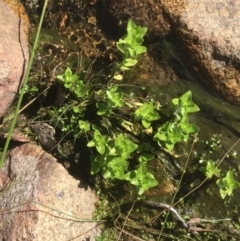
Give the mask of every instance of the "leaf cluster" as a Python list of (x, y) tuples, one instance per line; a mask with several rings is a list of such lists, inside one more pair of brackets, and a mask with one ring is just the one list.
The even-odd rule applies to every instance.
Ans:
[[(147, 166), (149, 161), (155, 159), (155, 154), (156, 142), (162, 148), (166, 148), (172, 152), (175, 143), (188, 140), (190, 134), (196, 132), (198, 128), (188, 122), (188, 114), (199, 110), (197, 106), (191, 100), (191, 92), (189, 91), (179, 98), (173, 99), (173, 113), (169, 114), (174, 118), (165, 121), (161, 119), (163, 112), (160, 103), (152, 99), (145, 100), (131, 96), (126, 92), (121, 91), (117, 84), (109, 82), (100, 89), (96, 89), (95, 85), (86, 85), (77, 74), (73, 74), (71, 70), (67, 68), (63, 75), (58, 76), (69, 96), (71, 96), (71, 101), (67, 103), (62, 107), (51, 111), (52, 119), (57, 119), (62, 132), (68, 133), (71, 132), (75, 139), (84, 134), (89, 140), (87, 146), (91, 148), (95, 147), (96, 151), (92, 151), (91, 160), (91, 175), (101, 173), (105, 179), (115, 179), (127, 181), (136, 187), (138, 194), (140, 195), (151, 187), (158, 185), (158, 181), (155, 178), (148, 170)], [(89, 106), (92, 107), (90, 112)], [(95, 118), (90, 117), (95, 116)]]
[[(199, 109), (192, 100), (192, 94), (190, 90), (180, 97), (172, 100), (172, 107), (167, 114), (173, 118), (166, 118), (166, 112), (158, 101), (149, 98), (145, 99), (131, 95), (126, 91), (121, 90), (118, 84), (111, 78), (106, 84), (98, 85), (94, 79), (86, 81), (78, 75), (72, 72), (71, 68), (67, 68), (63, 74), (56, 76), (65, 90), (66, 98), (65, 104), (58, 108), (52, 108), (49, 112), (53, 123), (62, 131), (63, 135), (70, 134), (76, 139), (83, 135), (88, 141), (87, 146), (92, 149), (91, 162), (91, 175), (101, 174), (105, 179), (126, 181), (135, 186), (139, 195), (159, 183), (152, 174), (148, 170), (148, 162), (156, 158), (155, 152), (156, 148), (166, 149), (170, 152), (172, 152), (176, 143), (188, 140), (190, 135), (198, 130), (196, 126), (189, 123), (188, 114), (198, 111)], [(124, 57), (124, 62), (120, 65), (120, 69), (127, 70), (130, 66), (128, 60), (136, 60), (137, 56), (146, 51), (145, 47), (141, 46), (145, 34), (148, 29), (137, 26), (132, 20), (129, 20), (127, 29), (128, 33), (117, 44), (118, 49), (121, 51)]]
[(216, 184), (218, 185), (220, 193), (220, 195), (222, 199), (226, 198), (226, 196), (231, 196), (234, 190), (235, 189), (240, 187), (240, 182), (239, 182), (234, 178), (234, 174), (233, 170), (228, 170), (225, 176), (223, 178), (223, 176), (220, 169), (218, 167), (220, 163), (219, 160), (215, 161), (211, 159), (204, 159), (204, 155), (203, 155), (200, 161), (200, 163), (204, 163), (206, 165), (200, 168), (200, 169), (205, 175), (206, 177), (210, 179), (214, 177), (217, 178)]
[[(121, 52), (122, 56), (122, 61), (120, 64), (119, 69), (124, 71), (129, 70), (129, 69), (137, 64), (139, 55), (140, 55), (146, 52), (146, 47), (142, 46), (143, 40), (144, 42), (144, 37), (147, 31), (146, 27), (137, 26), (131, 19), (128, 21), (127, 30), (127, 34), (122, 37), (116, 44), (119, 51)], [(120, 80), (123, 78), (121, 74), (119, 74), (117, 70), (114, 75), (114, 79)]]
[(154, 136), (154, 140), (158, 142), (159, 145), (171, 151), (174, 149), (175, 144), (182, 141), (187, 142), (188, 138), (189, 140), (189, 134), (197, 132), (198, 128), (193, 124), (189, 123), (188, 113), (193, 113), (199, 111), (199, 109), (197, 105), (192, 101), (192, 94), (190, 90), (183, 95), (179, 98), (174, 98), (172, 101), (174, 108), (174, 114), (175, 118), (172, 120), (163, 124), (158, 128), (157, 132)]

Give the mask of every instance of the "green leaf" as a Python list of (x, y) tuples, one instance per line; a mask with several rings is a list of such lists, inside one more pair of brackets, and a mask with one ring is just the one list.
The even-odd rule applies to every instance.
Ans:
[(145, 143), (146, 142), (142, 142), (139, 146), (138, 148), (138, 152), (142, 153), (143, 152), (149, 152), (154, 153), (155, 149), (149, 142)]
[(217, 180), (217, 184), (220, 188), (220, 194), (223, 199), (228, 195), (228, 196), (232, 195), (233, 190), (239, 187), (240, 187), (240, 183), (234, 179), (233, 171), (229, 170), (224, 178)]
[(134, 24), (133, 20), (129, 19), (127, 26), (127, 32), (130, 32), (137, 27), (135, 23)]
[(118, 85), (116, 84), (112, 85), (111, 85), (109, 89), (111, 93), (115, 93), (118, 89)]
[(72, 86), (72, 92), (74, 92), (78, 98), (81, 98), (88, 95), (88, 91), (85, 87), (85, 85), (82, 80), (77, 80)]
[(98, 152), (102, 155), (104, 154), (105, 150), (105, 145), (101, 142), (97, 142), (96, 144), (96, 148)]
[(108, 162), (107, 166), (107, 170), (104, 174), (104, 178), (110, 178), (114, 179), (114, 178), (118, 179), (123, 180), (125, 176), (124, 172), (125, 172), (127, 168), (129, 163), (125, 159), (118, 157), (117, 158), (113, 158), (110, 162)]
[[(102, 136), (101, 133), (97, 130), (95, 130), (94, 135), (94, 140), (93, 138), (94, 144), (98, 152), (102, 155), (105, 153), (106, 145), (108, 140), (107, 136)], [(93, 145), (92, 142), (90, 142), (86, 145), (90, 147), (94, 146)]]
[(147, 28), (146, 27), (142, 27), (138, 26), (136, 29), (136, 37), (138, 40), (142, 40), (145, 35), (147, 31)]
[(130, 68), (123, 65), (123, 67), (122, 65), (120, 69), (123, 70), (129, 70)]
[(88, 132), (90, 129), (90, 123), (88, 121), (84, 121), (80, 120), (78, 121), (79, 127), (79, 128), (85, 132)]
[(128, 48), (127, 49), (128, 44), (127, 43), (124, 39), (120, 39), (116, 44), (118, 49), (123, 53), (125, 53), (126, 52)]
[(107, 235), (107, 231), (104, 231), (101, 235), (100, 237), (94, 236), (96, 237), (94, 237), (96, 241), (106, 241)]
[(92, 140), (87, 143), (87, 147), (94, 147), (95, 145), (95, 144), (94, 140)]
[(78, 106), (73, 106), (73, 109), (74, 113), (81, 113), (82, 112), (82, 108)]
[(142, 119), (142, 123), (143, 127), (147, 129), (148, 128), (151, 126), (151, 122), (147, 121), (149, 120)]
[(137, 64), (138, 61), (135, 59), (126, 58), (124, 62), (124, 66), (129, 67), (131, 67)]
[(63, 75), (60, 75), (56, 77), (61, 80), (65, 83), (72, 83), (77, 81), (79, 77), (78, 75), (72, 74), (72, 72), (70, 68), (68, 67), (65, 71)]
[(113, 107), (111, 105), (108, 101), (107, 103), (97, 102), (96, 105), (98, 109), (97, 113), (99, 116), (106, 115), (110, 115), (112, 112), (111, 108)]
[(115, 74), (113, 78), (117, 80), (122, 80), (123, 78), (124, 77), (120, 74), (116, 74), (116, 76)]
[(130, 19), (128, 22), (127, 28), (128, 36), (127, 36), (130, 40), (134, 39), (138, 40), (138, 41), (140, 45), (143, 41), (143, 38), (147, 31), (147, 28), (145, 27), (138, 26)]
[(162, 126), (158, 128), (157, 132), (154, 136), (153, 139), (158, 142), (160, 146), (164, 146), (170, 151), (172, 151), (176, 143), (181, 141), (182, 139), (183, 141), (183, 136), (177, 124), (178, 123), (172, 122), (174, 123), (169, 122), (162, 125)]
[(196, 125), (187, 123), (180, 123), (179, 126), (181, 130), (182, 128), (182, 131), (188, 134), (197, 132), (198, 131), (198, 127)]
[(58, 75), (57, 74), (57, 79), (58, 79), (64, 82), (69, 82), (70, 79), (71, 81), (72, 72), (70, 68), (69, 67), (65, 70), (64, 74)]
[(155, 156), (149, 153), (141, 153), (140, 158), (139, 156), (139, 161), (140, 163), (145, 162), (147, 162), (153, 159), (154, 157)]
[[(121, 65), (120, 63), (120, 69), (123, 70), (128, 70), (133, 66), (137, 64), (137, 56), (145, 52), (146, 52), (146, 47), (142, 46), (143, 40), (144, 35), (146, 34), (147, 28), (138, 26), (130, 19), (128, 22), (127, 29), (127, 34), (125, 35), (121, 38), (119, 40), (116, 44), (118, 49), (122, 54), (123, 60)], [(117, 78), (121, 78), (121, 76), (117, 76)], [(116, 74), (114, 77), (115, 78)]]
[(70, 68), (68, 67), (67, 67), (64, 74), (66, 75), (64, 76), (69, 76), (67, 77), (72, 76), (72, 72)]
[(176, 143), (166, 143), (166, 145), (165, 143), (166, 147), (170, 152), (173, 151), (175, 144)]
[(142, 123), (145, 128), (149, 128), (149, 125), (150, 127), (152, 121), (160, 119), (160, 117), (157, 111), (154, 110), (153, 103), (151, 102), (149, 103), (145, 103), (138, 108), (135, 112), (135, 116), (136, 120), (142, 119)]
[(150, 188), (158, 185), (159, 184), (152, 174), (149, 172), (144, 164), (140, 164), (140, 165), (137, 171), (132, 171), (128, 173), (125, 175), (125, 179), (129, 181), (131, 184), (136, 186), (138, 191), (139, 196), (140, 195), (142, 194)]
[(218, 176), (220, 173), (220, 169), (216, 168), (216, 166), (215, 161), (214, 163), (211, 159), (207, 161), (206, 167), (204, 167), (200, 168), (200, 172), (201, 170), (206, 176), (207, 177), (211, 179), (213, 175), (214, 176)]
[(112, 103), (114, 107), (122, 107), (124, 106), (123, 97), (123, 93), (119, 92), (116, 92), (118, 87), (119, 86), (115, 85), (111, 87), (110, 90), (106, 91), (106, 93), (108, 98)]
[(130, 154), (138, 148), (138, 145), (133, 142), (127, 138), (127, 137), (122, 134), (119, 134), (116, 139), (114, 143), (116, 148), (117, 154), (121, 156), (121, 157), (125, 159), (129, 158)]
[(146, 52), (146, 47), (142, 46), (137, 46), (135, 49), (136, 55), (138, 55)]
[(107, 159), (108, 157), (104, 155), (92, 155), (90, 156), (91, 162), (91, 175), (94, 175), (102, 171), (105, 166), (106, 166), (108, 161)]
[(184, 115), (188, 113), (192, 113), (196, 112), (200, 110), (198, 106), (192, 101), (192, 93), (191, 91), (187, 91), (187, 92), (183, 94), (180, 98), (174, 98), (172, 101), (173, 104), (178, 108), (180, 108), (180, 112)]

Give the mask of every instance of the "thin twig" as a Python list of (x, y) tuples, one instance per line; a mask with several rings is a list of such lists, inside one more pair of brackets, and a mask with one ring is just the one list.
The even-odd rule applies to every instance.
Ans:
[(121, 228), (120, 228), (116, 226), (117, 230), (118, 229), (123, 233), (131, 237), (135, 240), (140, 241), (146, 241), (140, 238), (135, 236), (129, 232), (126, 231)]
[(177, 210), (174, 209), (171, 205), (163, 203), (161, 203), (153, 201), (144, 200), (143, 203), (147, 204), (154, 207), (164, 208), (170, 210), (173, 214), (174, 212), (174, 214), (177, 219), (178, 220), (182, 223), (185, 228), (189, 228), (189, 226), (184, 220), (178, 213)]
[[(24, 106), (18, 111), (18, 115), (30, 105), (36, 100), (50, 88), (51, 87), (48, 87), (45, 89), (39, 94), (28, 103)], [(0, 125), (0, 127), (2, 127), (4, 123), (12, 119), (14, 116), (14, 114), (12, 114), (6, 118), (3, 122), (3, 124)]]
[(135, 200), (134, 202), (126, 217), (124, 221), (123, 225), (117, 239), (117, 241), (119, 240), (121, 236), (126, 223), (129, 217), (129, 216), (133, 209), (135, 204)]
[[(173, 208), (176, 205), (192, 193), (201, 187), (209, 178), (207, 176), (202, 182), (188, 193), (180, 199), (175, 204), (174, 202)], [(227, 151), (218, 164), (215, 168), (214, 167), (213, 173), (215, 169), (219, 167), (219, 166), (223, 161), (226, 157), (239, 142), (240, 140), (239, 138), (228, 151)]]
[[(159, 231), (157, 231), (157, 230), (141, 226), (137, 225), (134, 221), (134, 224), (129, 223), (129, 220), (132, 221), (130, 220), (132, 219), (128, 219), (128, 224), (127, 222), (125, 226), (127, 226), (133, 229), (137, 229), (143, 231), (143, 230), (147, 233), (156, 234), (154, 235), (159, 235)], [(165, 237), (171, 238), (171, 240), (177, 239), (178, 238), (174, 238), (172, 235), (163, 233), (162, 232), (162, 236)], [(132, 237), (136, 237), (133, 234), (127, 233), (129, 235)], [(115, 224), (115, 227), (120, 230), (122, 229)], [(124, 232), (124, 229), (123, 232), (124, 233), (126, 234), (126, 232)], [(126, 218), (124, 215), (124, 219)], [(119, 217), (122, 218), (123, 220), (123, 217)]]
[[(193, 143), (192, 143), (190, 151), (188, 155), (187, 160), (184, 167), (184, 171), (183, 171), (180, 179), (179, 182), (177, 189), (178, 191), (182, 182), (185, 171), (187, 168), (192, 152), (193, 148), (197, 138), (197, 134), (199, 133), (196, 133), (196, 135), (194, 137)], [(179, 201), (176, 203), (174, 203), (177, 193), (176, 191), (173, 198), (174, 199), (172, 199), (170, 207), (173, 208)], [(160, 234), (158, 238), (159, 241), (161, 236), (161, 235), (168, 216), (168, 212), (165, 218), (164, 223), (161, 229)], [(172, 209), (168, 208), (169, 211)]]

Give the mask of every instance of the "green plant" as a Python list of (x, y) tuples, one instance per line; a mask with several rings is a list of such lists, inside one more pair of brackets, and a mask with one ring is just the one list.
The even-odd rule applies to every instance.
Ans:
[(214, 134), (216, 135), (213, 135), (210, 139), (205, 142), (205, 143), (209, 148), (209, 152), (212, 153), (221, 147), (221, 139), (220, 141), (221, 135)]
[[(64, 73), (56, 76), (65, 90), (65, 104), (59, 108), (53, 108), (48, 112), (53, 123), (60, 128), (64, 135), (71, 135), (76, 139), (83, 135), (88, 139), (87, 147), (93, 148), (91, 158), (91, 175), (102, 174), (104, 179), (126, 181), (135, 186), (139, 195), (158, 184), (158, 182), (153, 175), (148, 169), (148, 163), (155, 158), (155, 150), (156, 146), (155, 141), (159, 144), (162, 149), (168, 149), (169, 152), (173, 151), (175, 144), (182, 141), (187, 142), (190, 135), (198, 130), (196, 126), (189, 123), (188, 114), (200, 110), (192, 101), (192, 94), (190, 90), (180, 97), (172, 100), (172, 107), (167, 113), (158, 101), (151, 98), (144, 99), (130, 95), (127, 91), (123, 91), (119, 85), (112, 80), (104, 84), (100, 85), (94, 78), (86, 81), (85, 77), (73, 73), (71, 69), (67, 68)], [(127, 70), (137, 63), (137, 56), (147, 50), (141, 45), (147, 29), (138, 26), (129, 20), (127, 29), (128, 33), (117, 42), (117, 47), (123, 55), (123, 62), (119, 65), (121, 70)]]
[[(138, 26), (130, 19), (128, 22), (127, 29), (127, 34), (122, 37), (117, 43), (117, 47), (120, 51), (122, 54), (122, 61), (118, 67), (121, 70), (129, 70), (129, 69), (137, 64), (138, 60), (137, 60), (139, 55), (146, 52), (146, 47), (142, 46), (143, 41), (144, 41), (143, 37), (144, 37), (147, 31), (147, 28)], [(124, 77), (122, 75), (118, 73), (118, 70), (114, 75), (114, 79), (120, 80)]]
[(210, 159), (205, 162), (207, 164), (205, 164), (206, 166), (200, 168), (201, 171), (205, 174), (207, 178), (211, 179), (214, 176), (219, 177), (221, 169), (220, 171), (220, 169), (216, 167), (216, 162), (214, 162), (214, 161)]
[(141, 164), (137, 165), (137, 170), (127, 172), (129, 164), (129, 160), (133, 152), (137, 150), (138, 147), (139, 146), (125, 136), (127, 135), (119, 134), (117, 135), (114, 140), (106, 136), (102, 136), (99, 131), (95, 130), (94, 135), (94, 139), (88, 143), (88, 147), (93, 147), (95, 146), (100, 155), (92, 155), (91, 170), (91, 174), (102, 172), (104, 178), (118, 179), (122, 180), (126, 180), (137, 187), (138, 193), (140, 195), (151, 187), (156, 186), (158, 183), (152, 174), (147, 171), (146, 164), (149, 159), (149, 155), (143, 153), (139, 158), (140, 163)]
[(57, 76), (57, 80), (58, 79), (63, 82), (64, 87), (74, 94), (76, 98), (83, 98), (87, 96), (88, 96), (88, 91), (87, 87), (84, 83), (83, 80), (81, 80), (77, 74), (73, 74), (70, 68), (67, 68), (64, 73)]
[(229, 169), (225, 177), (217, 180), (217, 182), (216, 182), (220, 189), (220, 194), (223, 199), (228, 195), (229, 196), (231, 196), (234, 189), (239, 188), (240, 186), (240, 182), (236, 181), (234, 178), (233, 172), (230, 170)]
[[(233, 192), (233, 190), (240, 187), (240, 182), (239, 182), (234, 179), (234, 175), (232, 170), (228, 170), (225, 176), (226, 177), (220, 178), (222, 174), (221, 173), (222, 171), (218, 168), (221, 163), (223, 159), (221, 161), (217, 160), (215, 161), (211, 159), (206, 159), (206, 154), (203, 154), (199, 162), (205, 165), (199, 169), (202, 171), (208, 179), (210, 179), (214, 177), (217, 178), (216, 184), (219, 186), (220, 195), (223, 199), (227, 196), (231, 196)], [(220, 147), (221, 147), (221, 141), (219, 136), (214, 135), (210, 140), (205, 142), (209, 147), (210, 151), (209, 152), (211, 155), (215, 151)], [(231, 155), (234, 157), (236, 156), (236, 151)], [(231, 156), (230, 155), (229, 153), (226, 157), (227, 157)]]
[(165, 123), (158, 128), (157, 132), (154, 136), (154, 140), (157, 141), (160, 146), (166, 148), (171, 152), (174, 148), (175, 144), (182, 141), (186, 142), (188, 139), (190, 134), (195, 132), (199, 129), (194, 125), (189, 123), (188, 115), (189, 113), (193, 113), (199, 110), (198, 106), (192, 101), (192, 94), (190, 90), (183, 95), (180, 98), (176, 98), (172, 100), (172, 101), (174, 108), (174, 114), (175, 118), (174, 119), (170, 121)]
[(132, 170), (134, 171), (128, 172), (125, 176), (125, 180), (129, 181), (131, 184), (136, 186), (138, 191), (139, 196), (140, 195), (144, 193), (147, 190), (152, 187), (154, 187), (158, 185), (158, 181), (155, 178), (147, 169), (145, 164), (143, 163), (141, 163), (138, 168), (137, 170)]
[(118, 85), (115, 84), (107, 86), (107, 90), (103, 89), (97, 92), (96, 94), (99, 100), (96, 104), (98, 110), (97, 114), (101, 116), (104, 115), (110, 116), (113, 112), (113, 109), (116, 108), (122, 107), (126, 104), (124, 104), (124, 99), (126, 95), (118, 90)]
[(150, 126), (152, 121), (159, 120), (160, 118), (160, 116), (158, 112), (154, 110), (154, 107), (152, 102), (148, 102), (143, 104), (135, 111), (135, 119), (137, 120), (141, 120), (142, 124), (145, 128), (149, 128)]
[(107, 232), (106, 231), (102, 233), (100, 237), (95, 237), (95, 241), (106, 241), (107, 239)]
[[(159, 131), (161, 128), (161, 134), (166, 134), (166, 129), (162, 128), (163, 126), (170, 125), (178, 126), (177, 132), (168, 133), (165, 139), (166, 143), (173, 143), (174, 138), (174, 143), (188, 140), (190, 134), (197, 130), (195, 126), (189, 123), (187, 114), (198, 110), (197, 106), (190, 100), (192, 92), (188, 92), (181, 97), (173, 100), (173, 115), (175, 118), (159, 123), (161, 127), (157, 124), (163, 114), (161, 107), (158, 102), (153, 100), (143, 103), (142, 100), (133, 98), (119, 90), (118, 85), (112, 84), (103, 87), (99, 90), (95, 92), (93, 84), (88, 89), (80, 79), (81, 85), (74, 84), (79, 81), (79, 77), (67, 69), (63, 75), (58, 76), (69, 93), (67, 98), (72, 98), (71, 102), (57, 110), (52, 110), (50, 113), (57, 124), (63, 132), (72, 132), (75, 138), (82, 134), (89, 135), (88, 140), (93, 135), (93, 139), (88, 142), (87, 147), (95, 147), (98, 153), (91, 154), (91, 175), (101, 173), (105, 179), (115, 179), (124, 180), (129, 182), (136, 187), (139, 195), (150, 188), (159, 185), (157, 181), (147, 168), (148, 162), (154, 158), (154, 148), (151, 143), (159, 137)], [(99, 119), (97, 123), (89, 119), (86, 119), (86, 115), (90, 106), (96, 106), (93, 115), (97, 115)], [(149, 138), (149, 143), (138, 140), (140, 139)], [(101, 134), (107, 130), (108, 134)], [(173, 150), (173, 146), (169, 150)], [(177, 112), (181, 114), (176, 115)], [(138, 127), (136, 132), (136, 125)]]

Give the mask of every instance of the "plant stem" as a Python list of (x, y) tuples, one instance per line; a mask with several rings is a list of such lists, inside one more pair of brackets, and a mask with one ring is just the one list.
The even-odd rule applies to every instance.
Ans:
[(20, 108), (24, 94), (25, 91), (24, 91), (27, 85), (29, 75), (30, 71), (33, 61), (34, 55), (35, 57), (35, 52), (37, 45), (41, 29), (42, 24), (46, 9), (48, 1), (49, 0), (45, 0), (39, 24), (37, 31), (36, 37), (34, 43), (28, 66), (21, 90), (20, 89), (20, 94), (19, 98), (13, 119), (8, 135), (6, 142), (4, 146), (3, 152), (0, 161), (0, 168), (1, 168), (5, 159), (8, 148), (11, 138), (16, 122)]
[[(181, 182), (182, 184), (183, 177), (188, 165), (192, 152), (194, 145), (197, 139), (197, 134), (199, 133), (196, 133), (194, 137), (193, 143), (192, 143), (190, 151), (188, 155), (187, 160), (184, 167), (184, 171), (182, 173), (178, 186), (177, 190), (181, 189), (180, 188)], [(160, 234), (158, 238), (158, 241), (160, 241), (160, 238), (162, 234), (164, 227), (164, 226), (166, 223), (167, 218), (170, 210), (173, 212), (174, 211), (170, 208), (172, 208), (177, 205), (178, 202), (179, 204), (179, 201), (175, 203), (174, 204), (177, 193), (177, 191), (176, 191), (171, 202), (171, 204), (169, 208), (168, 207), (168, 211), (163, 224), (161, 229)], [(186, 224), (182, 218), (181, 217), (181, 221), (184, 227), (186, 228), (185, 224)], [(182, 199), (184, 198), (180, 199), (180, 200), (184, 200)], [(176, 212), (174, 212), (175, 214), (176, 216)]]

